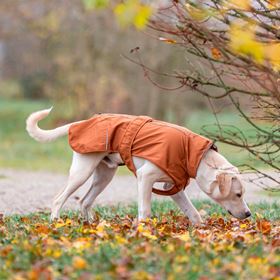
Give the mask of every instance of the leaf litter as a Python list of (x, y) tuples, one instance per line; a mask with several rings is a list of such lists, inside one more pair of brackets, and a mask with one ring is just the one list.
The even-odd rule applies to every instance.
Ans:
[(206, 218), (205, 223), (198, 227), (192, 226), (187, 218), (172, 210), (165, 215), (145, 220), (139, 223), (133, 215), (120, 216), (116, 215), (106, 220), (98, 215), (93, 223), (82, 222), (77, 216), (70, 218), (66, 216), (51, 224), (42, 214), (36, 214), (15, 219), (11, 217), (0, 217), (0, 279), (7, 279), (152, 279), (184, 279), (188, 276), (192, 279), (224, 279), (225, 277), (243, 279), (280, 279), (280, 221), (270, 221), (259, 216), (255, 219), (239, 220), (232, 218), (225, 218), (220, 215), (213, 214), (210, 218)]

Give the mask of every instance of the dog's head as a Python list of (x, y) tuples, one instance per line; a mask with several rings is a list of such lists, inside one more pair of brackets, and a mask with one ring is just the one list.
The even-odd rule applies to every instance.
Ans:
[(216, 176), (216, 180), (212, 183), (210, 187), (211, 191), (208, 195), (215, 201), (228, 211), (231, 215), (239, 219), (244, 219), (252, 215), (244, 199), (245, 188), (244, 187), (241, 179), (239, 175), (225, 172), (221, 172)]

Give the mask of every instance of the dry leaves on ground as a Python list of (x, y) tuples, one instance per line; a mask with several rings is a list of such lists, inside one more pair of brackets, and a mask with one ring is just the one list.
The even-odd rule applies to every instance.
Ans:
[(0, 224), (0, 279), (9, 279), (74, 279), (183, 279), (187, 276), (197, 279), (213, 279), (229, 277), (234, 277), (240, 279), (280, 279), (280, 221), (272, 222), (260, 218), (255, 222), (251, 220), (240, 221), (232, 218), (226, 219), (215, 215), (207, 219), (204, 225), (200, 227), (190, 227), (188, 219), (171, 210), (167, 215), (137, 223), (134, 216), (129, 215), (122, 217), (116, 215), (107, 220), (97, 217), (94, 223), (90, 224), (81, 222), (77, 217), (71, 219), (66, 217), (54, 223), (49, 223), (46, 214), (36, 214), (26, 217), (15, 218), (9, 217), (5, 218), (1, 217)]

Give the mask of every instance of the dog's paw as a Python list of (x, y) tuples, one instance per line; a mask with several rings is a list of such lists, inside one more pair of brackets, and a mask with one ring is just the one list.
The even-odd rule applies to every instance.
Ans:
[(59, 219), (59, 215), (57, 215), (53, 213), (51, 213), (50, 220), (49, 218), (50, 222), (54, 222), (58, 220)]
[(94, 223), (95, 219), (93, 215), (91, 214), (92, 213), (88, 214), (86, 218), (84, 216), (84, 221), (88, 222), (90, 224)]
[(199, 216), (201, 215), (197, 215), (190, 217), (190, 220), (193, 226), (199, 226), (203, 225), (203, 221), (201, 217)]
[(92, 224), (90, 223), (94, 223), (95, 219), (95, 217), (92, 213), (91, 210), (82, 209), (81, 212), (80, 216), (83, 221)]

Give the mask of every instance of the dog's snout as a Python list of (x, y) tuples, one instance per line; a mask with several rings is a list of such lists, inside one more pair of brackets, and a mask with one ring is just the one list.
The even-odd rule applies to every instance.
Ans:
[(251, 216), (251, 212), (250, 211), (246, 211), (245, 214), (246, 218), (250, 217)]

